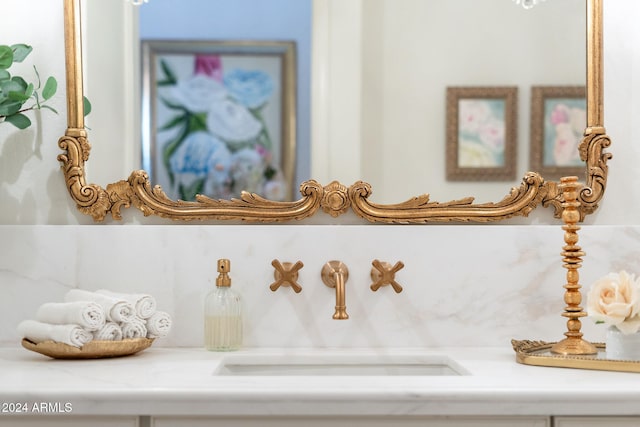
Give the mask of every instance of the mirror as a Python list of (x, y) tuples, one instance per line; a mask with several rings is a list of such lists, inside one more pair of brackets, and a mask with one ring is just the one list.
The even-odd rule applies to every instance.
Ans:
[[(514, 180), (481, 184), (499, 190), (490, 196), (480, 196), (471, 182), (444, 182), (456, 188), (443, 189), (442, 183), (413, 172), (410, 178), (402, 177), (399, 185), (389, 180), (396, 173), (383, 170), (388, 159), (410, 151), (397, 146), (409, 138), (401, 132), (406, 112), (401, 111), (404, 100), (394, 97), (394, 81), (409, 80), (418, 84), (431, 69), (446, 63), (435, 52), (442, 43), (430, 45), (411, 32), (381, 42), (382, 34), (413, 14), (400, 10), (388, 11), (388, 1), (351, 2), (344, 11), (344, 1), (316, 0), (313, 5), (314, 23), (314, 72), (327, 76), (353, 73), (355, 79), (362, 79), (362, 96), (356, 109), (360, 113), (351, 121), (340, 112), (348, 110), (349, 91), (340, 100), (337, 84), (320, 91), (320, 85), (312, 85), (312, 176), (320, 179), (325, 185), (313, 180), (304, 181), (300, 188), (302, 197), (290, 202), (277, 202), (246, 193), (236, 200), (215, 200), (199, 196), (196, 202), (180, 202), (169, 199), (161, 189), (152, 186), (144, 172), (136, 170), (127, 180), (108, 185), (106, 189), (85, 183), (85, 156), (88, 145), (82, 119), (70, 121), (67, 137), (62, 139), (66, 152), (61, 158), (71, 193), (81, 209), (101, 221), (109, 212), (118, 219), (121, 207), (135, 205), (147, 215), (153, 214), (176, 219), (238, 219), (264, 221), (281, 221), (309, 217), (320, 209), (335, 217), (350, 209), (371, 222), (408, 223), (462, 221), (485, 222), (526, 215), (537, 206), (560, 206), (561, 196), (553, 176), (528, 172), (528, 153), (521, 147)], [(588, 172), (582, 197), (583, 216), (595, 209), (606, 185), (606, 154), (602, 150), (610, 143), (602, 127), (601, 74), (601, 1), (588, 0), (586, 13), (587, 41), (587, 126), (580, 150)], [(498, 67), (508, 69), (512, 80), (484, 71), (485, 79), (453, 77), (451, 86), (487, 86), (518, 85), (518, 133), (521, 140), (527, 140), (530, 85), (563, 82), (579, 85), (574, 68), (572, 76), (540, 77), (530, 64), (554, 62), (550, 59), (534, 58), (524, 69), (507, 62)], [(445, 83), (439, 83), (424, 99), (437, 98), (428, 105), (412, 106), (413, 123), (422, 115), (436, 118), (436, 122), (420, 129), (423, 134), (427, 132), (440, 148), (428, 150), (412, 157), (436, 161), (436, 165), (418, 162), (423, 170), (433, 171), (440, 167), (443, 176), (444, 152)], [(66, 0), (67, 20), (67, 57), (70, 74), (69, 108), (81, 108), (74, 99), (82, 93), (80, 51), (72, 49), (79, 41), (79, 3)], [(361, 62), (353, 64), (317, 60), (330, 57), (344, 44), (342, 53), (348, 53), (349, 37), (324, 40), (317, 34), (324, 27), (334, 32), (342, 24), (348, 32), (353, 23), (345, 18), (355, 8), (362, 26), (351, 30), (360, 35), (352, 42), (362, 42)], [(427, 63), (389, 67), (386, 63), (400, 63), (399, 58), (417, 60), (411, 53), (423, 46), (430, 55)], [(511, 2), (487, 0), (486, 4), (502, 3), (501, 7), (523, 14), (539, 10), (555, 2), (549, 1), (530, 11), (524, 11)], [(521, 85), (512, 79), (527, 72), (537, 75)], [(340, 182), (325, 183), (334, 179), (347, 180), (365, 179), (348, 187)], [(361, 145), (360, 139), (374, 142), (361, 151), (344, 148)], [(458, 45), (462, 43), (453, 32), (443, 39)], [(402, 4), (421, 5), (429, 4), (434, 0), (412, 0)], [(523, 45), (531, 40), (521, 37), (523, 47), (511, 52), (529, 52)], [(426, 27), (417, 18), (412, 28), (416, 30)], [(401, 166), (412, 160), (410, 155), (400, 160)], [(579, 46), (585, 31), (575, 36)], [(432, 196), (409, 196), (431, 191)], [(73, 150), (68, 149), (71, 140), (78, 142)], [(496, 34), (503, 39), (512, 30)], [(411, 74), (406, 71), (418, 67), (419, 73)], [(382, 66), (368, 67), (366, 61)], [(581, 62), (577, 74), (584, 73)], [(568, 49), (572, 51), (585, 51), (577, 47)], [(326, 149), (332, 145), (338, 146), (338, 150)], [(381, 143), (396, 143), (389, 148)], [(404, 92), (412, 93), (411, 84)], [(386, 46), (378, 56), (379, 46)], [(584, 3), (577, 1), (556, 3)], [(356, 135), (347, 139), (343, 135)]]

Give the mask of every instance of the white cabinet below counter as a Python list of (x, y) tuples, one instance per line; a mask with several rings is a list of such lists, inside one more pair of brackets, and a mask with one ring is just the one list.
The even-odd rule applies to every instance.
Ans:
[(342, 417), (314, 417), (296, 416), (294, 417), (152, 417), (150, 427), (297, 427), (301, 426), (310, 427), (324, 427), (328, 426), (335, 427), (386, 427), (390, 426), (397, 427), (551, 427), (550, 417), (444, 417), (422, 416), (382, 416), (372, 417), (364, 416)]
[(640, 426), (640, 417), (554, 417), (554, 427), (632, 427), (636, 427)]
[(89, 426), (94, 427), (140, 427), (140, 418), (133, 416), (75, 416), (71, 415), (59, 416), (9, 415), (0, 415), (0, 427), (85, 427)]

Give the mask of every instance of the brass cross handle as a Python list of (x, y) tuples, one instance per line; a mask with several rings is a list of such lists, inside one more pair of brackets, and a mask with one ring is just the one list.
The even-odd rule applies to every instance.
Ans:
[(403, 289), (401, 285), (395, 281), (395, 273), (404, 267), (404, 263), (402, 261), (398, 261), (393, 267), (388, 262), (381, 262), (377, 259), (372, 262), (373, 268), (371, 270), (371, 278), (374, 283), (370, 287), (375, 293), (381, 286), (390, 285), (392, 286), (396, 293), (400, 293)]
[(287, 262), (281, 263), (277, 260), (273, 260), (271, 264), (275, 269), (274, 274), (275, 282), (270, 285), (270, 289), (275, 292), (280, 286), (289, 286), (298, 294), (303, 288), (297, 283), (298, 276), (298, 272), (303, 266), (303, 262), (298, 261), (294, 264)]

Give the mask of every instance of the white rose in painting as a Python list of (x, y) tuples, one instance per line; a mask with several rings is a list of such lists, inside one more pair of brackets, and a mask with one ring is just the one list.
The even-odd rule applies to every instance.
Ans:
[(232, 157), (231, 176), (237, 195), (242, 191), (246, 191), (252, 193), (260, 193), (263, 180), (264, 167), (263, 158), (256, 150), (248, 148), (244, 148), (233, 154)]
[(176, 174), (190, 174), (197, 178), (205, 177), (209, 171), (209, 159), (216, 150), (227, 150), (223, 143), (213, 136), (203, 131), (199, 131), (190, 134), (175, 151), (170, 159), (170, 164), (172, 172)]
[(638, 314), (640, 311), (640, 283), (633, 274), (622, 271), (619, 273), (611, 273), (595, 282), (588, 293), (587, 310), (589, 316), (598, 322), (603, 322), (611, 326), (615, 326), (624, 334), (636, 333), (640, 328), (640, 318)]
[(262, 124), (251, 113), (246, 107), (227, 98), (209, 106), (209, 111), (207, 117), (207, 127), (213, 133), (229, 143), (240, 143), (252, 140), (258, 136), (262, 129)]
[(197, 180), (205, 178), (205, 193), (217, 197), (222, 197), (226, 195), (224, 189), (229, 180), (228, 176), (231, 164), (231, 154), (224, 143), (214, 136), (206, 132), (200, 131), (190, 134), (177, 149), (170, 159), (170, 166), (176, 180), (175, 185), (176, 190), (180, 185), (191, 186)]
[(263, 189), (264, 197), (270, 200), (281, 201), (285, 200), (287, 196), (287, 186), (285, 182), (279, 174), (272, 179), (266, 182)]
[(218, 103), (227, 96), (227, 91), (221, 83), (214, 79), (201, 74), (179, 80), (176, 85), (169, 89), (168, 100), (172, 103), (181, 105), (190, 111), (196, 113), (208, 111), (212, 104)]

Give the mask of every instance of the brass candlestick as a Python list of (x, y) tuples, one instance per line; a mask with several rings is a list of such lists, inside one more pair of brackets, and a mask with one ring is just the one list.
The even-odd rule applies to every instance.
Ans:
[(567, 305), (562, 316), (569, 318), (567, 325), (568, 331), (564, 334), (566, 338), (552, 346), (551, 352), (563, 355), (587, 355), (596, 354), (597, 350), (595, 346), (582, 338), (580, 318), (587, 315), (580, 305), (582, 298), (580, 291), (579, 276), (578, 270), (581, 265), (582, 258), (585, 254), (577, 244), (580, 226), (576, 225), (580, 218), (580, 203), (577, 199), (579, 190), (581, 186), (578, 182), (578, 178), (574, 176), (561, 178), (560, 188), (564, 197), (562, 219), (565, 224), (562, 228), (565, 232), (564, 237), (565, 244), (562, 254), (564, 263), (563, 267), (567, 269), (567, 284), (563, 287), (567, 290), (564, 295), (564, 300)]

